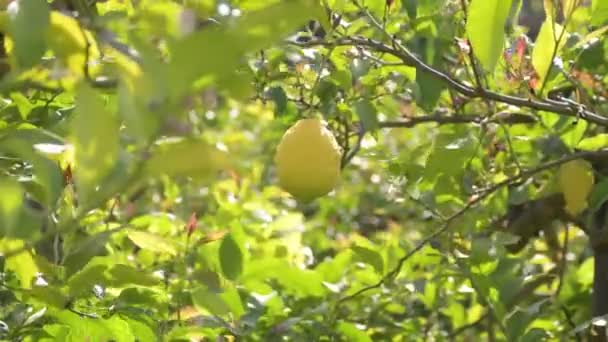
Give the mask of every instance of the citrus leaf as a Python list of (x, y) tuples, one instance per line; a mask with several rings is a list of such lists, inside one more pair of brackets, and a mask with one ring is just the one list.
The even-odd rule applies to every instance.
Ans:
[(177, 176), (207, 177), (211, 175), (216, 171), (226, 167), (228, 164), (228, 155), (224, 152), (202, 141), (189, 140), (167, 141), (162, 142), (146, 162), (144, 174), (149, 177), (155, 177), (160, 175)]
[(576, 147), (581, 150), (594, 151), (608, 146), (608, 134), (601, 133), (594, 136), (582, 139)]
[(208, 312), (215, 315), (224, 315), (230, 312), (230, 308), (220, 295), (205, 288), (202, 287), (195, 290), (191, 293), (192, 301), (194, 305), (199, 311)]
[[(39, 270), (33, 258), (32, 253), (28, 250), (23, 250), (23, 251), (6, 259), (5, 262), (5, 267), (15, 273), (20, 283), (22, 288), (27, 289), (31, 288), (31, 284), (33, 279)], [(19, 240), (10, 240), (6, 239), (4, 240), (0, 240), (0, 252), (17, 250), (24, 247), (24, 243)]]
[[(543, 22), (536, 40), (532, 54), (532, 64), (539, 77), (539, 88), (543, 81), (548, 75), (551, 66), (553, 62), (553, 54), (556, 47), (556, 43), (555, 39), (559, 37), (564, 29), (562, 26), (548, 19)], [(562, 39), (559, 46), (557, 46), (557, 51), (563, 46), (565, 39)]]
[(110, 278), (112, 286), (116, 287), (120, 287), (129, 285), (152, 286), (157, 285), (160, 280), (152, 275), (139, 270), (131, 266), (126, 265), (122, 264), (116, 264), (109, 270)]
[(149, 250), (154, 252), (163, 253), (167, 253), (171, 255), (176, 255), (177, 251), (174, 245), (168, 240), (161, 236), (143, 231), (138, 231), (132, 230), (127, 233), (129, 238), (134, 244), (143, 249)]
[(18, 66), (23, 69), (28, 69), (37, 64), (44, 54), (46, 49), (46, 32), (50, 22), (50, 9), (46, 0), (23, 0), (18, 2), (17, 10), (17, 14), (11, 22), (11, 31), (14, 42), (14, 54), (16, 58)]
[(466, 31), (473, 49), (475, 55), (486, 70), (492, 72), (502, 52), (505, 38), (504, 25), (511, 8), (512, 0), (472, 0), (468, 8), (468, 15), (466, 25)]
[(17, 227), (17, 225), (23, 204), (23, 190), (21, 186), (17, 181), (7, 178), (0, 178), (0, 188), (2, 191), (0, 194), (0, 221), (2, 224), (0, 232), (0, 236), (14, 236), (13, 230)]
[(594, 25), (602, 25), (608, 21), (608, 2), (604, 0), (592, 0), (591, 13), (591, 23)]
[(107, 231), (87, 237), (84, 241), (78, 243), (78, 246), (65, 257), (64, 265), (66, 272), (66, 277), (69, 277), (86, 265), (93, 257), (105, 254), (106, 249), (105, 247), (111, 235), (111, 231)]
[(85, 207), (100, 202), (103, 198), (96, 198), (96, 192), (102, 181), (110, 172), (115, 164), (118, 157), (119, 145), (119, 124), (113, 114), (105, 110), (105, 104), (95, 91), (89, 86), (83, 84), (78, 89), (76, 96), (76, 108), (72, 125), (72, 141), (75, 150), (74, 175), (80, 202), (86, 203)]
[(239, 277), (243, 270), (243, 255), (239, 246), (232, 234), (227, 234), (223, 239), (219, 249), (219, 258), (222, 272), (227, 278), (231, 280), (235, 280)]
[(382, 256), (377, 252), (371, 249), (365, 247), (359, 246), (352, 246), (351, 248), (355, 253), (357, 257), (356, 260), (363, 262), (370, 265), (381, 275), (384, 271), (384, 262)]

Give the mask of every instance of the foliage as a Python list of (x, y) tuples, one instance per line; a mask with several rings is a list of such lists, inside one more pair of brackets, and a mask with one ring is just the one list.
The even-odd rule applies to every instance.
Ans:
[[(537, 34), (528, 39), (520, 22), (536, 1), (470, 0), (233, 0), (147, 0), (67, 1), (21, 0), (11, 2), (0, 14), (2, 38), (0, 144), (0, 338), (12, 341), (183, 341), (221, 338), (258, 341), (441, 341), (456, 340), (525, 341), (583, 339), (597, 313), (608, 314), (605, 304), (592, 305), (594, 278), (593, 250), (605, 240), (585, 237), (607, 197), (607, 158), (608, 10), (605, 0), (544, 0)], [(327, 120), (344, 153), (340, 185), (332, 193), (310, 203), (298, 203), (278, 186), (273, 156), (284, 131), (300, 119), (320, 116)], [(593, 165), (596, 183), (588, 198), (588, 209), (576, 218), (564, 212), (557, 171), (562, 164), (583, 158)]]

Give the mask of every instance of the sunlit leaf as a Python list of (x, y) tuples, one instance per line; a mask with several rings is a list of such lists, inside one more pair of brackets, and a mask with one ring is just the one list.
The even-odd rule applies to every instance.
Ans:
[(468, 7), (468, 13), (466, 27), (466, 31), (475, 54), (485, 69), (492, 72), (502, 52), (505, 38), (504, 27), (507, 18), (511, 7), (511, 0), (472, 0)]
[(161, 175), (176, 176), (187, 176), (199, 178), (205, 178), (211, 176), (215, 172), (226, 167), (229, 162), (227, 153), (216, 148), (200, 140), (183, 140), (162, 142), (146, 162), (144, 174), (151, 177), (156, 177)]
[(549, 76), (548, 73), (555, 57), (559, 56), (558, 52), (565, 42), (565, 37), (559, 42), (559, 46), (556, 42), (562, 34), (563, 28), (562, 26), (547, 19), (543, 23), (541, 27), (533, 49), (532, 58), (532, 63), (540, 79), (538, 87), (541, 86), (545, 78)]
[(71, 141), (75, 149), (75, 156), (74, 175), (80, 200), (84, 203), (94, 203), (100, 199), (95, 197), (99, 186), (112, 169), (117, 161), (119, 149), (119, 124), (114, 115), (106, 110), (104, 102), (94, 90), (84, 84), (79, 87), (77, 92), (75, 117), (72, 123), (72, 136)]
[(29, 249), (24, 248), (24, 242), (17, 240), (11, 240), (5, 239), (0, 241), (0, 252), (5, 253), (3, 252), (12, 251), (10, 252), (20, 251), (20, 252), (5, 259), (6, 268), (14, 272), (19, 280), (21, 287), (27, 289), (31, 288), (32, 282), (33, 279), (38, 272), (38, 268)]
[(2, 222), (2, 226), (0, 232), (0, 236), (13, 236), (12, 232), (16, 227), (21, 211), (23, 204), (23, 189), (17, 181), (6, 178), (0, 178), (0, 188), (2, 191), (0, 194), (0, 222)]
[(159, 235), (154, 234), (144, 231), (130, 230), (127, 235), (132, 242), (140, 248), (160, 253), (166, 253), (172, 255), (176, 255), (177, 251), (175, 245), (170, 241)]

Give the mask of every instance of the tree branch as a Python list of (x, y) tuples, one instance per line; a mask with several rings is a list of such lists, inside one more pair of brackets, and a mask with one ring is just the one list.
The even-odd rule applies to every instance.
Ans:
[(362, 46), (367, 47), (375, 51), (392, 55), (402, 60), (405, 65), (415, 67), (420, 71), (428, 74), (441, 81), (449, 87), (459, 93), (470, 98), (479, 98), (531, 109), (552, 112), (557, 114), (580, 118), (587, 121), (603, 126), (608, 126), (608, 118), (597, 114), (586, 109), (582, 104), (548, 99), (542, 100), (520, 97), (499, 93), (483, 88), (476, 89), (464, 84), (447, 74), (428, 65), (411, 52), (396, 39), (385, 32), (389, 36), (392, 41), (393, 47), (376, 40), (368, 38), (356, 36), (343, 37), (335, 39), (330, 42), (322, 40), (313, 40), (306, 42), (297, 42), (291, 41), (287, 43), (301, 47), (328, 46)]
[(433, 114), (435, 115), (413, 117), (405, 119), (392, 121), (384, 121), (379, 123), (379, 127), (384, 128), (409, 128), (420, 124), (431, 123), (435, 123), (439, 125), (450, 124), (464, 124), (468, 123), (479, 124), (485, 123), (508, 124), (527, 124), (534, 123), (538, 120), (532, 116), (521, 113), (498, 113), (497, 115), (490, 117), (482, 115), (455, 115), (449, 116)]

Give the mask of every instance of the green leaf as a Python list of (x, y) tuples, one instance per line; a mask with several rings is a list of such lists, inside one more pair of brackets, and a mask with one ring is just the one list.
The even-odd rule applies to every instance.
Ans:
[(16, 181), (9, 178), (0, 178), (0, 189), (3, 189), (0, 193), (0, 219), (1, 225), (0, 236), (14, 236), (14, 229), (18, 228), (17, 224), (19, 220), (23, 204), (23, 190), (20, 184)]
[(576, 148), (581, 150), (594, 151), (608, 146), (608, 134), (604, 133), (601, 133), (596, 135), (582, 139), (578, 144)]
[(521, 337), (520, 342), (530, 342), (543, 341), (552, 336), (548, 334), (545, 330), (538, 328), (532, 328), (526, 332), (524, 336)]
[(602, 204), (608, 200), (608, 178), (601, 179), (601, 181), (594, 185), (593, 189), (589, 197), (589, 209), (591, 213), (595, 213), (600, 208)]
[(148, 250), (159, 253), (165, 253), (175, 256), (177, 252), (176, 248), (173, 243), (169, 240), (161, 236), (143, 231), (131, 230), (127, 233), (129, 238), (134, 244), (143, 249)]
[(26, 96), (25, 97), (22, 93), (16, 92), (10, 94), (10, 97), (13, 101), (17, 107), (20, 115), (23, 120), (27, 120), (27, 119), (29, 115), (35, 107)]
[(66, 272), (66, 277), (69, 277), (88, 263), (93, 257), (97, 256), (104, 255), (106, 251), (106, 245), (111, 235), (112, 231), (106, 231), (101, 233), (90, 236), (77, 244), (79, 245), (65, 257), (64, 265)]
[(126, 265), (122, 264), (115, 264), (109, 271), (111, 283), (112, 287), (123, 287), (129, 285), (152, 286), (157, 285), (160, 281), (160, 279), (148, 273), (139, 270), (131, 266)]
[(475, 55), (487, 71), (492, 72), (502, 52), (505, 38), (504, 26), (510, 11), (512, 0), (472, 0), (468, 7), (468, 13), (466, 25), (466, 31), (473, 49)]
[(208, 312), (214, 315), (224, 315), (230, 313), (230, 308), (219, 294), (215, 292), (211, 291), (204, 287), (200, 287), (191, 293), (192, 301), (195, 307), (199, 310), (204, 312)]
[(152, 155), (145, 165), (144, 174), (149, 177), (156, 177), (160, 175), (175, 176), (186, 176), (204, 178), (211, 176), (215, 172), (226, 167), (229, 163), (228, 154), (202, 141), (198, 140), (184, 139), (186, 140), (174, 140), (162, 141)]
[(445, 89), (444, 83), (428, 73), (428, 72), (421, 68), (417, 67), (416, 70), (416, 82), (418, 87), (417, 96), (417, 104), (423, 109), (428, 112), (432, 112), (441, 96), (441, 92)]
[[(27, 289), (31, 288), (32, 280), (39, 271), (31, 252), (27, 248), (21, 252), (5, 259), (5, 268), (14, 271), (19, 280), (22, 288)], [(19, 240), (11, 240), (5, 239), (0, 241), (0, 252), (13, 251), (18, 250), (24, 247), (24, 243)]]
[(144, 319), (128, 318), (124, 316), (120, 316), (129, 326), (131, 332), (137, 339), (137, 341), (159, 341), (155, 332), (153, 324), (144, 321)]
[(246, 282), (252, 280), (265, 282), (269, 279), (276, 279), (285, 289), (288, 293), (292, 293), (304, 296), (321, 296), (326, 293), (326, 289), (323, 285), (323, 279), (321, 275), (314, 271), (302, 269), (298, 267), (290, 265), (285, 259), (269, 258), (269, 259), (250, 260), (247, 265), (246, 271), (241, 277), (241, 282)]
[[(543, 22), (536, 40), (532, 54), (532, 64), (539, 77), (539, 84), (542, 84), (547, 77), (551, 66), (553, 62), (553, 54), (557, 47), (557, 51), (562, 47), (566, 39), (566, 34), (558, 47), (556, 44), (555, 38), (559, 38), (563, 29), (561, 25), (554, 23), (549, 19), (548, 19)], [(557, 52), (555, 57), (560, 56)]]
[(246, 13), (229, 25), (221, 28), (211, 27), (189, 35), (170, 46), (172, 58), (169, 67), (170, 82), (174, 96), (180, 94), (191, 86), (193, 82), (205, 76), (213, 78), (228, 76), (234, 73), (246, 53), (259, 50), (267, 47), (299, 28), (309, 20), (315, 18), (325, 19), (325, 14), (320, 2), (312, 0), (296, 0), (279, 2), (265, 7), (259, 10)]
[(371, 132), (377, 129), (378, 125), (377, 114), (377, 110), (369, 100), (361, 100), (354, 104), (355, 110), (361, 121), (363, 128), (365, 132)]
[(11, 20), (10, 30), (14, 41), (14, 48), (13, 52), (16, 58), (18, 66), (23, 69), (29, 69), (38, 63), (46, 51), (46, 32), (49, 26), (50, 20), (50, 9), (46, 0), (23, 0), (18, 2), (17, 13), (13, 20)]
[(235, 280), (240, 276), (243, 270), (243, 255), (241, 250), (237, 242), (231, 234), (227, 234), (223, 239), (219, 249), (219, 258), (222, 272), (228, 279)]
[(355, 324), (342, 321), (338, 323), (337, 331), (348, 341), (357, 342), (372, 342), (372, 340), (365, 332), (358, 328)]
[(97, 203), (104, 198), (96, 198), (97, 187), (102, 185), (102, 181), (110, 172), (114, 166), (118, 157), (119, 147), (119, 123), (113, 114), (105, 110), (105, 104), (93, 89), (89, 86), (83, 84), (77, 89), (76, 100), (76, 108), (72, 125), (72, 140), (75, 150), (75, 158), (74, 175), (80, 202), (85, 203), (84, 207)]
[(27, 292), (28, 295), (37, 300), (41, 302), (55, 307), (60, 309), (64, 309), (66, 304), (68, 300), (67, 296), (60, 290), (54, 287), (50, 286), (46, 286), (42, 287), (36, 286)]
[(365, 247), (359, 246), (352, 246), (351, 248), (355, 253), (357, 261), (366, 263), (370, 265), (381, 275), (384, 271), (384, 261), (381, 255), (377, 252), (371, 249)]
[(275, 115), (279, 116), (284, 114), (286, 110), (287, 106), (287, 100), (288, 102), (287, 96), (283, 88), (279, 86), (274, 86), (276, 87), (272, 87), (269, 91), (270, 98), (274, 101), (275, 105)]
[(36, 152), (32, 145), (48, 141), (49, 137), (42, 130), (34, 129), (19, 129), (10, 133), (0, 141), (0, 150), (30, 163), (33, 165), (33, 174), (35, 183), (39, 184), (43, 190), (38, 199), (49, 208), (53, 208), (57, 201), (63, 190), (63, 176), (58, 164)]
[(99, 264), (91, 265), (89, 264), (83, 269), (79, 271), (70, 277), (67, 284), (70, 296), (78, 296), (86, 294), (91, 292), (94, 285), (105, 282), (106, 281), (106, 277), (104, 273), (108, 266), (104, 264)]
[(524, 334), (528, 326), (533, 319), (530, 314), (525, 311), (518, 308), (507, 317), (505, 324), (507, 334), (509, 341), (518, 341)]
[(602, 25), (608, 21), (608, 3), (604, 0), (592, 0), (591, 13), (591, 23), (596, 26)]

